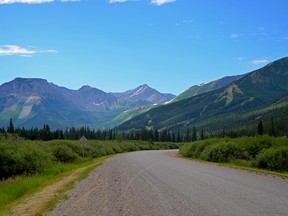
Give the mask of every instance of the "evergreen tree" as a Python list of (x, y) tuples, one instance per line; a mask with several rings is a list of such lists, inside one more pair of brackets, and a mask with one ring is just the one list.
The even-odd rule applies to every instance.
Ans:
[(7, 128), (7, 132), (13, 134), (14, 132), (14, 127), (13, 122), (11, 117), (10, 120), (9, 127)]
[(154, 135), (154, 139), (155, 141), (159, 141), (159, 133), (157, 129), (156, 128)]
[(272, 115), (271, 119), (270, 132), (271, 137), (272, 136), (276, 136), (276, 132), (274, 123), (274, 119)]
[(201, 128), (200, 139), (200, 140), (204, 140), (205, 139), (204, 130), (205, 129)]
[(177, 134), (177, 138), (176, 142), (179, 142), (177, 143), (182, 142), (179, 130)]
[(258, 135), (263, 135), (263, 123), (261, 119), (258, 124), (257, 131)]
[(192, 142), (197, 141), (197, 132), (195, 127), (193, 127), (192, 130)]
[(186, 142), (190, 142), (191, 141), (190, 137), (190, 133), (189, 128), (187, 128), (186, 133)]

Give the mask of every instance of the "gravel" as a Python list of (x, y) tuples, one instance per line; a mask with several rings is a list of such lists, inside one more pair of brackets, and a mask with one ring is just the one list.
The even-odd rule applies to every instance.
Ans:
[(77, 182), (75, 188), (68, 192), (69, 200), (61, 201), (52, 212), (47, 213), (48, 216), (81, 216), (79, 215), (92, 216), (123, 216), (127, 215), (140, 216), (179, 216), (194, 216), (203, 215), (207, 216), (214, 215), (229, 216), (238, 215), (242, 216), (249, 215), (259, 215), (263, 216), (268, 215), (288, 215), (288, 181), (279, 177), (261, 174), (203, 163), (180, 158), (173, 156), (177, 151), (143, 151), (117, 155), (107, 160), (107, 162), (90, 173), (89, 177), (84, 180)]

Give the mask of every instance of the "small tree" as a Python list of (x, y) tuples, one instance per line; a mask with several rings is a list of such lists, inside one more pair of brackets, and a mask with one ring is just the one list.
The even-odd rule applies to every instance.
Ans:
[(120, 132), (116, 132), (116, 136), (115, 137), (116, 141), (121, 142), (122, 142), (122, 134)]
[(204, 140), (205, 139), (204, 130), (205, 129), (201, 128), (200, 136), (200, 140)]
[(197, 132), (195, 127), (193, 127), (192, 130), (192, 142), (197, 141)]
[(13, 122), (11, 117), (10, 120), (9, 127), (7, 128), (7, 132), (13, 134), (14, 132), (14, 127)]

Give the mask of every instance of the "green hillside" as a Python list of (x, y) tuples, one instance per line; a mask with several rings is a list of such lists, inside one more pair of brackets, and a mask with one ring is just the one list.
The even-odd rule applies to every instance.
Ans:
[(204, 93), (216, 90), (221, 88), (227, 86), (234, 81), (235, 81), (243, 77), (245, 75), (240, 75), (236, 76), (230, 76), (224, 77), (220, 79), (206, 83), (201, 84), (199, 85), (195, 85), (191, 87), (179, 95), (170, 102), (176, 102), (194, 96)]
[[(244, 77), (232, 83), (226, 87), (210, 92), (202, 94), (174, 103), (152, 109), (147, 112), (136, 117), (120, 125), (117, 129), (123, 130), (149, 128), (157, 129), (166, 128), (173, 130), (182, 130), (185, 128), (194, 126), (198, 127), (202, 127), (208, 130), (227, 129), (239, 126), (255, 119), (259, 113), (272, 106), (275, 102), (282, 103), (281, 99), (285, 101), (284, 97), (288, 96), (288, 58), (283, 58), (268, 65), (258, 70), (251, 72)], [(251, 115), (255, 112), (257, 115)]]

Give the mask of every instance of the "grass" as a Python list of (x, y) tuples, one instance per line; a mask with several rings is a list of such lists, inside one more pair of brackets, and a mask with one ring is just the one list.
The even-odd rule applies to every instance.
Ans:
[[(101, 165), (108, 156), (107, 156), (77, 164), (58, 164), (52, 167), (42, 174), (34, 176), (22, 176), (9, 179), (5, 181), (0, 182), (0, 214), (5, 212), (22, 201), (36, 192), (42, 190), (46, 187), (64, 178), (70, 174), (74, 170), (85, 167), (84, 171), (79, 174), (77, 180), (80, 180), (86, 178), (91, 170), (92, 170), (97, 166)], [(48, 210), (53, 208), (59, 200), (67, 198), (62, 194), (66, 191), (74, 187), (74, 182), (75, 181), (71, 182), (63, 188), (59, 189), (58, 194), (61, 194), (53, 198), (50, 202), (45, 204), (43, 209), (41, 210), (40, 215), (44, 212)]]

